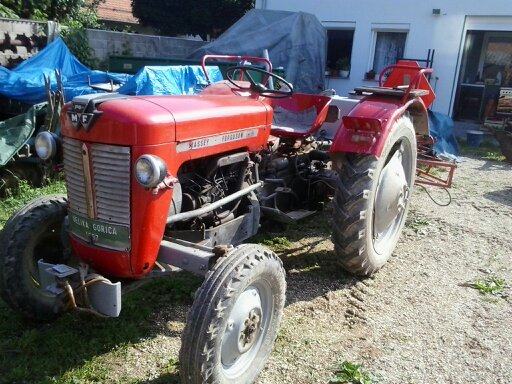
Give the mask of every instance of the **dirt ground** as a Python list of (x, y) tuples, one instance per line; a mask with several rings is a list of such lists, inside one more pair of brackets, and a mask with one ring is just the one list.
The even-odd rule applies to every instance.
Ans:
[[(512, 283), (512, 165), (501, 162), (464, 158), (455, 176), (451, 205), (444, 207), (436, 206), (423, 190), (416, 188), (407, 225), (395, 254), (385, 267), (371, 278), (361, 280), (344, 273), (335, 263), (329, 238), (330, 226), (325, 213), (283, 232), (270, 229), (261, 238), (285, 236), (292, 244), (276, 245), (287, 269), (288, 292), (283, 324), (269, 363), (258, 380), (258, 384), (307, 383), (329, 383), (340, 363), (346, 361), (359, 363), (380, 383), (485, 383), (512, 384), (512, 299), (509, 286), (502, 295), (484, 295), (470, 285), (477, 280), (495, 276)], [(181, 332), (190, 300), (178, 301), (161, 295), (155, 305), (141, 315), (145, 304), (134, 299), (129, 302), (117, 325), (131, 330), (110, 344), (98, 337), (91, 346), (91, 335), (110, 334), (116, 324), (66, 318), (59, 323), (35, 331), (24, 328), (2, 333), (14, 339), (27, 340), (20, 348), (24, 355), (27, 343), (35, 343), (40, 339), (58, 346), (62, 362), (68, 353), (78, 358), (52, 370), (46, 367), (59, 362), (43, 361), (49, 354), (39, 347), (28, 349), (32, 356), (23, 362), (18, 350), (4, 359), (19, 359), (19, 365), (41, 360), (40, 373), (28, 381), (67, 382), (177, 383), (179, 367), (177, 361)], [(81, 330), (76, 336), (76, 346), (63, 345), (61, 332), (71, 326)], [(435, 200), (446, 201), (442, 191), (432, 191)], [(20, 368), (19, 374), (9, 376), (21, 378), (24, 374)], [(81, 352), (85, 345), (90, 345), (90, 351)], [(6, 315), (12, 323), (12, 314)]]

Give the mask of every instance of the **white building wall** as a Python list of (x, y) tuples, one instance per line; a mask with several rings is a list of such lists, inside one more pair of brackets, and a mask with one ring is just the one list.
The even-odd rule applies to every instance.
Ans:
[[(512, 31), (512, 0), (425, 0), (421, 1), (405, 0), (256, 0), (256, 8), (307, 12), (316, 15), (326, 28), (340, 28), (355, 27), (351, 64), (350, 79), (329, 79), (326, 83), (327, 87), (336, 89), (339, 94), (345, 94), (356, 86), (374, 84), (364, 80), (364, 75), (372, 66), (371, 60), (373, 56), (372, 47), (375, 29), (409, 29), (404, 56), (410, 58), (426, 58), (428, 49), (435, 49), (433, 84), (437, 97), (432, 110), (448, 114), (452, 112), (463, 40), (468, 23), (486, 30), (505, 30)], [(431, 12), (435, 8), (441, 8), (441, 15), (436, 16)]]

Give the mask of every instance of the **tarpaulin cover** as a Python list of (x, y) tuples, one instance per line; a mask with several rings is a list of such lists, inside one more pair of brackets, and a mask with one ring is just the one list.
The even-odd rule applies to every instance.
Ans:
[(33, 106), (25, 113), (0, 122), (0, 166), (4, 166), (16, 153), (30, 138), (36, 129), (37, 121), (38, 116), (44, 116), (46, 113), (47, 103), (41, 103)]
[[(188, 95), (198, 93), (203, 87), (207, 85), (207, 81), (201, 66), (196, 65), (192, 66), (147, 66), (143, 68), (136, 74), (131, 77), (117, 92), (128, 95), (178, 95), (183, 94)], [(210, 80), (214, 82), (223, 80), (221, 72), (217, 66), (209, 67), (207, 69)]]
[(434, 145), (434, 151), (436, 155), (449, 159), (457, 160), (457, 156), (459, 155), (459, 146), (453, 133), (454, 127), (453, 121), (448, 115), (428, 110), (430, 133), (436, 141)]
[(189, 58), (200, 59), (204, 54), (248, 55), (261, 57), (264, 49), (268, 49), (270, 59), (274, 67), (284, 67), (287, 80), (294, 85), (295, 90), (306, 93), (317, 93), (324, 90), (324, 83), (326, 35), (326, 30), (314, 15), (301, 12), (297, 13), (285, 11), (251, 10), (217, 39), (193, 52)]
[(61, 38), (57, 38), (36, 55), (26, 60), (11, 70), (0, 66), (0, 95), (30, 104), (38, 103), (46, 100), (46, 94), (44, 76), (50, 76), (53, 90), (57, 87), (55, 72), (56, 68), (61, 71), (65, 97), (67, 101), (78, 95), (100, 92), (89, 87), (88, 82), (90, 77), (91, 83), (104, 83), (112, 80), (117, 83), (124, 83), (130, 75), (109, 73), (91, 70), (82, 64), (69, 50)]

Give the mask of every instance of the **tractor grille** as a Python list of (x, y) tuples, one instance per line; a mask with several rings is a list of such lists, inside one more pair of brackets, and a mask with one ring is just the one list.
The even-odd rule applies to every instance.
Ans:
[[(130, 148), (126, 147), (98, 144), (93, 144), (89, 146), (90, 168), (90, 179), (93, 185), (92, 192), (95, 205), (95, 219), (126, 225), (130, 226)], [(70, 208), (87, 217), (87, 188), (85, 184), (87, 179), (84, 169), (82, 150), (82, 142), (68, 138), (64, 138), (64, 165)]]

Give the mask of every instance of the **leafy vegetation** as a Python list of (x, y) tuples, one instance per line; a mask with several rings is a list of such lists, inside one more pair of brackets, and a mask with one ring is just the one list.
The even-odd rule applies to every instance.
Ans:
[(24, 180), (20, 180), (18, 188), (13, 191), (7, 191), (8, 196), (0, 201), (0, 229), (3, 228), (4, 224), (12, 214), (33, 199), (43, 195), (65, 193), (66, 191), (64, 180), (53, 180), (46, 186), (42, 188), (33, 188)]
[(486, 294), (497, 295), (503, 293), (506, 287), (506, 283), (504, 279), (494, 276), (490, 276), (484, 279), (479, 279), (475, 281), (471, 286), (476, 289), (481, 293), (485, 295)]
[(162, 34), (171, 36), (183, 34), (199, 35), (205, 40), (207, 36), (216, 37), (222, 33), (254, 6), (254, 0), (212, 0), (208, 1), (200, 0), (190, 0), (186, 2), (179, 0), (132, 0), (132, 4), (134, 16), (137, 17), (142, 24), (156, 29)]
[(291, 247), (292, 243), (287, 237), (279, 236), (275, 237), (274, 237), (262, 240), (261, 243), (271, 248), (276, 251), (281, 251), (287, 249)]
[(406, 227), (411, 228), (415, 233), (419, 233), (423, 228), (427, 227), (430, 223), (427, 219), (419, 217), (411, 217), (411, 214), (408, 219), (406, 221)]
[(369, 373), (364, 370), (360, 364), (356, 364), (348, 361), (344, 361), (339, 368), (335, 373), (335, 377), (331, 381), (331, 383), (352, 384), (371, 384), (375, 382), (373, 378)]
[(63, 25), (61, 32), (63, 38), (69, 48), (78, 59), (84, 64), (90, 67), (95, 67), (97, 63), (92, 54), (84, 28), (94, 28), (99, 27), (97, 12), (97, 8), (102, 0), (27, 0), (23, 1), (15, 0), (3, 0), (0, 9), (0, 15), (6, 15), (6, 17), (39, 20), (45, 21), (48, 20), (56, 21)]

